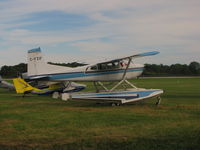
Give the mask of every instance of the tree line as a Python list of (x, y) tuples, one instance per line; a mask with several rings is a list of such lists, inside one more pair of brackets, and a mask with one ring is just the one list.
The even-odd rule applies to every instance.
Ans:
[(189, 64), (190, 65), (184, 64), (176, 64), (168, 65), (158, 64), (160, 65), (154, 64), (145, 64), (145, 69), (143, 73), (143, 76), (196, 76), (200, 75), (200, 63), (194, 61)]
[[(25, 63), (20, 63), (20, 64), (12, 66), (9, 66), (5, 65), (1, 67), (0, 71), (0, 75), (3, 77), (8, 78), (12, 78), (20, 76), (22, 73), (26, 73), (27, 71), (27, 64)], [(74, 68), (75, 67), (87, 65), (85, 64), (76, 62), (68, 63), (58, 63), (48, 62), (48, 64), (55, 65), (70, 67)]]
[[(191, 62), (189, 65), (185, 64), (176, 64), (168, 65), (158, 64), (145, 64), (145, 69), (142, 75), (143, 76), (199, 76), (200, 74), (200, 63), (193, 61), (195, 62)], [(23, 73), (27, 72), (27, 64), (23, 63), (20, 63), (20, 64), (12, 66), (8, 66), (6, 65), (2, 66), (0, 70), (0, 74), (2, 77), (9, 78), (13, 78), (18, 76), (22, 74)], [(71, 67), (75, 67), (82, 66), (87, 65), (85, 64), (75, 62), (71, 63), (55, 63), (49, 62), (49, 64), (56, 65)]]

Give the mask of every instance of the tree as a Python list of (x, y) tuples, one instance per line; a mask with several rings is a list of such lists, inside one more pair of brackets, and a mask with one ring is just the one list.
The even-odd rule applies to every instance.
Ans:
[(6, 65), (1, 68), (0, 75), (6, 77), (10, 77), (11, 78), (16, 77), (22, 73), (27, 72), (27, 64), (21, 63), (20, 64), (13, 66), (6, 66)]
[(184, 64), (185, 65), (179, 64), (174, 64), (170, 66), (170, 74), (173, 75), (191, 75), (191, 73), (188, 67), (188, 65)]
[(193, 75), (200, 75), (200, 63), (194, 61), (189, 64), (189, 68)]

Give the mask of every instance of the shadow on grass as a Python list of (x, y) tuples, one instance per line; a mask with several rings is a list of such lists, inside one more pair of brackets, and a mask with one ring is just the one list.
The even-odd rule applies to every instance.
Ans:
[[(86, 101), (76, 100), (71, 100), (68, 102), (66, 102), (66, 106), (67, 105), (75, 107), (87, 107), (91, 108), (89, 107), (93, 108), (104, 107), (129, 107), (138, 105), (143, 106), (150, 105), (147, 103), (144, 102), (146, 101), (141, 101), (130, 103), (122, 104), (118, 106), (113, 106), (112, 103), (113, 102), (109, 102), (95, 101), (97, 102), (93, 101), (88, 101), (84, 100)], [(155, 106), (154, 104), (151, 105)]]

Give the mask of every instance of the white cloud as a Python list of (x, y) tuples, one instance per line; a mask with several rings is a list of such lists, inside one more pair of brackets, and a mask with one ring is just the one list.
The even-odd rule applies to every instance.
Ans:
[[(199, 0), (177, 0), (173, 1), (163, 0), (110, 0), (111, 1), (103, 0), (58, 0), (16, 0), (14, 1), (8, 1), (0, 2), (0, 17), (1, 21), (0, 30), (1, 37), (0, 45), (7, 47), (9, 52), (13, 51), (17, 54), (20, 54), (18, 61), (23, 60), (22, 54), (24, 50), (33, 48), (35, 46), (41, 45), (45, 48), (46, 47), (58, 45), (67, 41), (72, 46), (79, 48), (81, 53), (91, 53), (91, 57), (95, 57), (95, 53), (108, 55), (112, 55), (114, 50), (116, 55), (123, 53), (129, 53), (133, 50), (135, 52), (158, 49), (162, 52), (161, 57), (157, 58), (158, 62), (169, 63), (176, 63), (177, 57), (172, 57), (169, 59), (162, 58), (173, 56), (178, 54), (182, 56), (177, 58), (182, 62), (188, 63), (188, 58), (193, 59), (198, 59), (197, 55), (200, 55), (199, 44), (200, 32), (199, 28), (200, 24), (199, 12), (200, 2)], [(37, 31), (33, 31), (21, 28), (25, 25), (39, 24), (40, 22), (31, 21), (27, 22), (26, 21), (20, 22), (19, 21), (30, 16), (32, 14), (40, 12), (46, 12), (49, 11), (61, 11), (72, 14), (80, 14), (86, 16), (92, 20), (96, 21), (96, 24), (84, 27), (74, 30), (67, 29), (62, 31), (45, 31), (41, 32)], [(2, 48), (0, 48), (1, 64), (9, 63), (6, 58), (13, 58)], [(103, 38), (108, 38), (108, 41), (100, 40)], [(57, 54), (58, 58), (63, 57), (59, 54)], [(12, 63), (16, 63), (16, 60), (12, 60)]]
[(100, 52), (104, 53), (108, 52), (111, 52), (119, 50), (116, 44), (110, 43), (108, 43), (102, 42), (98, 40), (93, 40), (95, 41), (91, 41), (77, 42), (72, 44), (72, 46), (80, 47), (82, 51), (85, 51), (94, 52), (92, 53), (97, 52), (95, 53)]

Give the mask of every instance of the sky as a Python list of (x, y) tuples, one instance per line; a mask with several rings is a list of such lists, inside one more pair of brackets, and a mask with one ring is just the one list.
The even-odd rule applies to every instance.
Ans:
[(160, 51), (159, 55), (143, 58), (138, 58), (134, 60), (137, 63), (173, 64), (176, 63), (188, 64), (192, 61), (200, 61), (200, 0), (0, 0), (0, 66), (7, 65), (15, 65), (22, 62), (26, 63), (27, 59), (27, 51), (34, 48), (40, 47), (45, 56), (46, 61), (52, 62), (63, 63), (71, 62), (75, 61), (89, 63), (93, 61), (97, 61), (123, 56), (152, 51)]

